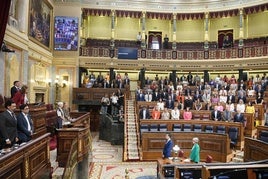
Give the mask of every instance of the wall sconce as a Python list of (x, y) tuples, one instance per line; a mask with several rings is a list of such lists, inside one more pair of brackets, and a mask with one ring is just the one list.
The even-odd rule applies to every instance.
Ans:
[(68, 76), (62, 76), (62, 79), (60, 83), (60, 79), (59, 75), (56, 75), (56, 78), (54, 82), (57, 88), (58, 87), (65, 88), (67, 86), (68, 82)]
[(47, 83), (50, 88), (52, 86), (51, 81), (52, 83), (51, 79), (47, 79)]

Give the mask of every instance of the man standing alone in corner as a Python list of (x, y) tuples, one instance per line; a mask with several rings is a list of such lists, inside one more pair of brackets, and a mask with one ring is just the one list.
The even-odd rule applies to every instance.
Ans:
[(165, 158), (167, 158), (171, 157), (172, 149), (173, 145), (173, 141), (171, 139), (171, 135), (172, 134), (168, 133), (165, 135), (166, 141), (166, 142), (163, 149), (163, 153), (162, 157)]
[(164, 42), (163, 45), (164, 49), (168, 49), (168, 45), (169, 39), (167, 35), (167, 33), (164, 38)]

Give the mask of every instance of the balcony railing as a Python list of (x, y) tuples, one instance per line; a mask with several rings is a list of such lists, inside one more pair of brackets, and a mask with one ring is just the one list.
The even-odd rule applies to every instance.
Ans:
[[(214, 49), (202, 50), (198, 49), (184, 50), (176, 49), (178, 50), (160, 50), (142, 49), (138, 48), (138, 59), (156, 59), (179, 60), (210, 60), (225, 59), (246, 58), (263, 57), (268, 56), (268, 47), (267, 43), (262, 45), (254, 46), (248, 46), (241, 48), (237, 47), (222, 49), (212, 48)], [(109, 47), (105, 47), (80, 47), (80, 56), (87, 57), (98, 57), (117, 58), (118, 50), (116, 47), (112, 52)]]

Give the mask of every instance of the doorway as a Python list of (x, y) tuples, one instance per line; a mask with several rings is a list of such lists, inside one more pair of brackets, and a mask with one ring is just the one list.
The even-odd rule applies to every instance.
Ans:
[(157, 50), (162, 48), (162, 32), (153, 31), (149, 31), (148, 36), (149, 36), (148, 41), (148, 48), (151, 49)]

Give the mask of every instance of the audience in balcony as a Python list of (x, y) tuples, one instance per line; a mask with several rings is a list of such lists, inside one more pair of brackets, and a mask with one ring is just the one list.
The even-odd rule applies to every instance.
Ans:
[(169, 37), (168, 39), (167, 33), (164, 38), (163, 47), (164, 49), (168, 49)]
[(194, 106), (195, 108), (194, 109), (198, 111), (200, 111), (202, 108), (202, 104), (199, 98), (194, 102)]
[(192, 112), (190, 111), (190, 107), (186, 107), (186, 109), (183, 113), (183, 119), (186, 120), (191, 120), (192, 118)]
[(234, 116), (234, 122), (240, 122), (244, 124), (245, 120), (244, 115), (243, 116), (242, 111), (238, 110), (237, 111), (237, 112)]
[(151, 92), (146, 92), (144, 96), (145, 100), (145, 101), (149, 102), (153, 101), (153, 96)]
[(233, 120), (233, 114), (231, 110), (230, 112), (230, 106), (226, 106), (225, 109), (222, 114), (222, 120), (224, 121), (228, 121), (229, 122)]
[(233, 44), (229, 36), (227, 35), (225, 35), (223, 39), (223, 42), (222, 47), (225, 48), (229, 48), (233, 46)]
[(255, 89), (254, 91), (253, 86), (249, 86), (249, 88), (247, 90), (247, 96), (250, 97), (255, 97)]
[(221, 111), (218, 110), (218, 106), (216, 105), (215, 104), (214, 109), (211, 113), (211, 119), (215, 121), (221, 121), (222, 119)]
[(229, 109), (232, 113), (233, 112), (235, 111), (234, 102), (233, 104), (231, 100), (230, 100), (226, 103), (225, 108), (229, 107)]
[(180, 112), (177, 106), (176, 105), (172, 111), (171, 109), (171, 119), (174, 120), (179, 120), (180, 118)]
[(152, 111), (151, 113), (152, 119), (157, 119), (155, 120), (160, 119), (161, 115), (161, 113), (158, 107), (159, 106), (155, 106)]
[(170, 118), (170, 113), (167, 107), (165, 107), (164, 110), (161, 115), (161, 119), (164, 120), (169, 120)]
[(236, 106), (236, 110), (237, 112), (240, 111), (242, 113), (246, 112), (245, 111), (245, 105), (243, 100), (241, 99), (240, 99), (237, 104)]
[(140, 110), (139, 115), (139, 119), (150, 119), (150, 114), (149, 110), (146, 106), (142, 106), (144, 107)]
[(261, 92), (258, 92), (256, 96), (255, 103), (256, 104), (263, 104), (263, 96)]
[(157, 107), (158, 105), (159, 110), (164, 110), (165, 104), (165, 103), (162, 99), (161, 97), (157, 103)]

